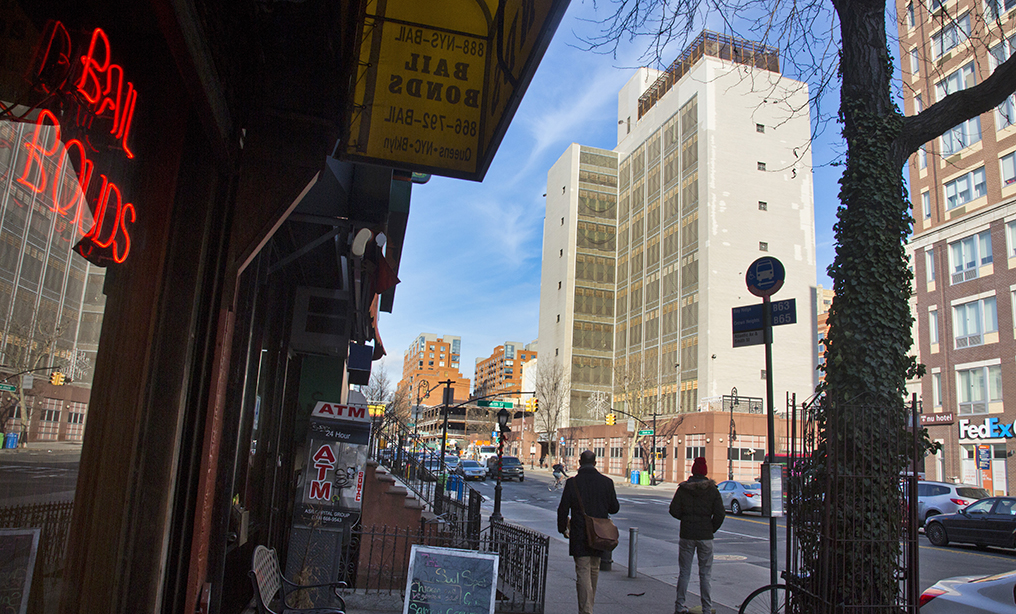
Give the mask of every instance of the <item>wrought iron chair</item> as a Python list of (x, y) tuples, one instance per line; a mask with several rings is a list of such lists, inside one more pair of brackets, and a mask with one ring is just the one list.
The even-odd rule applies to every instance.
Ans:
[[(338, 590), (347, 587), (344, 582), (304, 585), (295, 584), (283, 577), (275, 550), (260, 545), (255, 549), (252, 559), (252, 568), (249, 574), (253, 585), (258, 614), (345, 614), (345, 602)], [(287, 598), (296, 591), (329, 587), (338, 606), (307, 608), (290, 607), (287, 603)]]

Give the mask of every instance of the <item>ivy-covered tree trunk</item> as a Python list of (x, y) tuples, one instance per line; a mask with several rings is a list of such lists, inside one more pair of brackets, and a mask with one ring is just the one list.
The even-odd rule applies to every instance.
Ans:
[(890, 85), (892, 66), (886, 43), (884, 1), (837, 0), (833, 3), (839, 15), (843, 42), (841, 61), (842, 85), (840, 115), (848, 151), (840, 184), (840, 206), (835, 230), (837, 255), (828, 272), (834, 281), (835, 295), (828, 318), (824, 414), (821, 418), (822, 438), (817, 460), (826, 485), (824, 500), (830, 510), (820, 553), (819, 586), (831, 587), (826, 599), (845, 606), (886, 607), (896, 603), (899, 589), (896, 577), (903, 526), (899, 477), (908, 460), (897, 443), (906, 441), (905, 383), (914, 359), (908, 356), (912, 341), (909, 303), (911, 277), (904, 249), (913, 221), (894, 148), (903, 126), (902, 116), (891, 100)]

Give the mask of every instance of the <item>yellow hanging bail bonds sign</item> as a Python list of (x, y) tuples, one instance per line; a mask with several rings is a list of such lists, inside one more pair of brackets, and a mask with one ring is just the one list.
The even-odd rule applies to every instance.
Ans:
[(568, 0), (460, 0), (435, 3), (416, 0), (380, 0), (367, 3), (352, 105), (348, 112), (349, 126), (342, 150), (342, 158), (452, 177), (481, 180), (566, 9)]

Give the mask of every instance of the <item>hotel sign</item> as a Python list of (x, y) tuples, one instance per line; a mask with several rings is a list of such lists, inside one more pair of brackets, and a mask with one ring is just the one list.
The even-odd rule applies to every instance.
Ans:
[(952, 424), (956, 421), (953, 412), (948, 413), (920, 414), (920, 424), (924, 426), (945, 425)]
[(370, 1), (365, 15), (347, 136), (341, 156), (346, 159), (481, 181), (567, 6), (569, 0), (462, 0), (446, 3), (436, 12), (431, 5), (413, 0)]

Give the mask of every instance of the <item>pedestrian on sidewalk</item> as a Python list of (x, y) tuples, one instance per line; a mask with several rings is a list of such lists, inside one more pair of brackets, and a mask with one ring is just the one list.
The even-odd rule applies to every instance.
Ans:
[(699, 457), (693, 461), (691, 478), (679, 485), (669, 508), (670, 514), (680, 521), (679, 562), (680, 569), (675, 606), (675, 614), (688, 613), (689, 609), (685, 604), (688, 585), (690, 580), (693, 557), (697, 551), (702, 611), (707, 614), (713, 611), (710, 590), (711, 568), (713, 560), (713, 537), (724, 521), (725, 511), (716, 483), (707, 477), (707, 464), (705, 458)]
[(545, 454), (544, 454), (540, 456), (540, 461), (539, 461), (541, 468), (541, 469), (545, 468), (546, 456)]
[(620, 511), (613, 481), (608, 477), (601, 474), (595, 468), (595, 453), (589, 449), (580, 454), (580, 466), (577, 474), (566, 481), (558, 511), (558, 530), (569, 539), (569, 555), (574, 557), (579, 614), (592, 614), (593, 610), (601, 556), (603, 551), (590, 548), (586, 538), (585, 517), (605, 518)]

